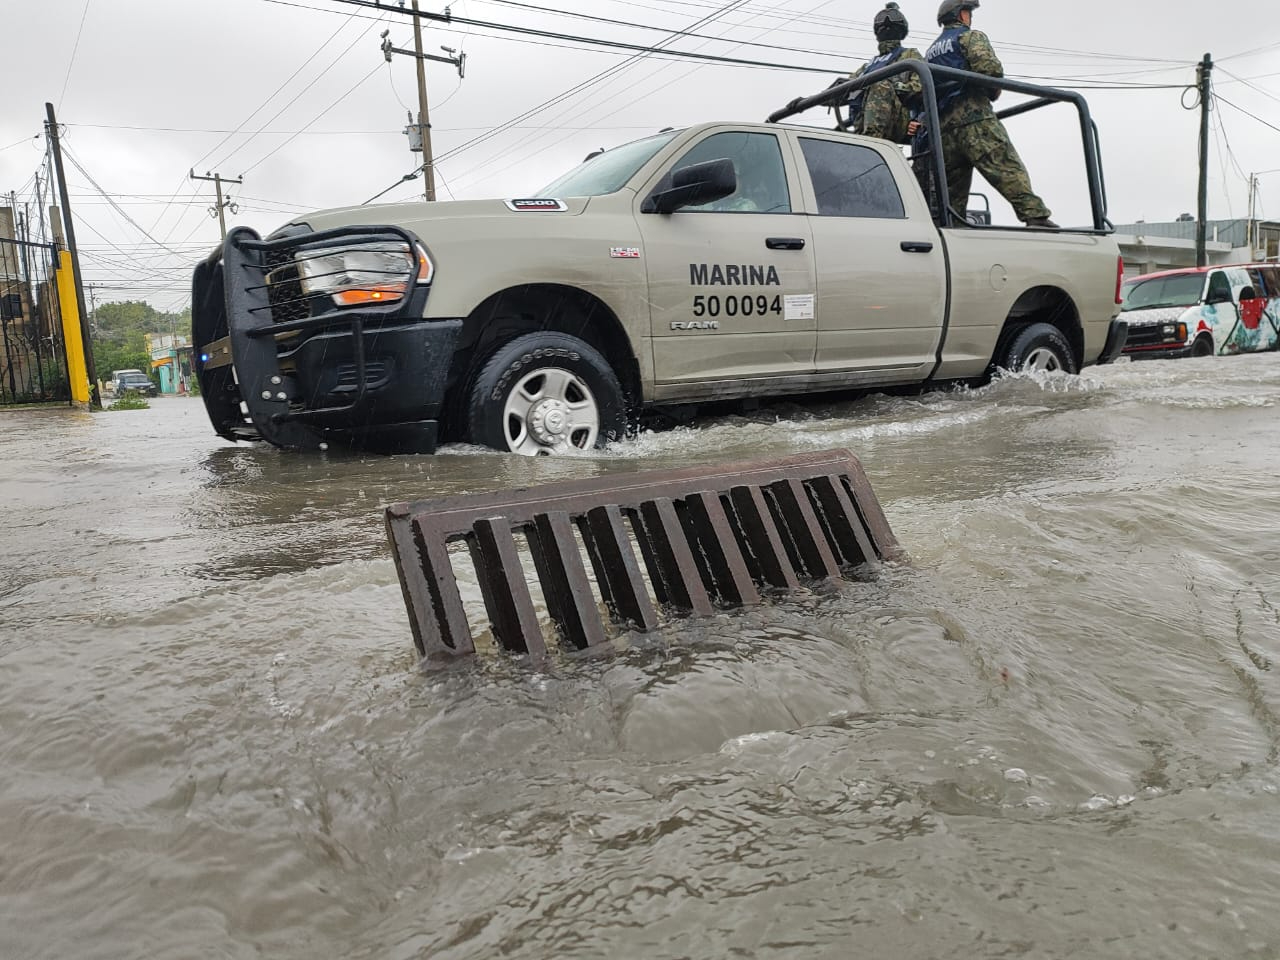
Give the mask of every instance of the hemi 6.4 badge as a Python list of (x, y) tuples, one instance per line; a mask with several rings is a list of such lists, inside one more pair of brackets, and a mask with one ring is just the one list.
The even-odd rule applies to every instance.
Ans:
[(639, 248), (631, 247), (610, 247), (610, 254), (611, 258), (622, 259), (641, 259), (641, 252)]
[(505, 201), (509, 209), (516, 212), (564, 212), (568, 210), (567, 205), (559, 199), (543, 198), (528, 198), (524, 199), (513, 199)]

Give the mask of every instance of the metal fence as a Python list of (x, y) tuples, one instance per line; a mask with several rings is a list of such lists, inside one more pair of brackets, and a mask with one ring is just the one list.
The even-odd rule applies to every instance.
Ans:
[(33, 403), (70, 402), (71, 397), (62, 327), (62, 317), (56, 279), (58, 252), (55, 246), (0, 238), (0, 407)]

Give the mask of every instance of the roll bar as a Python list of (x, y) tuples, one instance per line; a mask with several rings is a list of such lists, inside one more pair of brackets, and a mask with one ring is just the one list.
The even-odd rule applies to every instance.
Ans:
[[(767, 122), (778, 123), (818, 106), (840, 105), (846, 102), (851, 93), (906, 73), (915, 73), (922, 82), (925, 119), (931, 134), (941, 130), (937, 93), (940, 82), (963, 82), (971, 86), (991, 88), (1025, 95), (1034, 98), (998, 112), (996, 116), (1003, 120), (1017, 116), (1057, 103), (1074, 103), (1079, 115), (1087, 178), (1089, 184), (1094, 233), (1111, 233), (1115, 229), (1107, 217), (1107, 201), (1098, 130), (1085, 99), (1080, 93), (940, 66), (914, 59), (904, 59), (872, 73), (836, 84), (816, 95), (795, 99), (768, 117)], [(969, 224), (963, 212), (952, 210), (945, 174), (945, 163), (940, 136), (930, 135), (929, 145), (940, 207), (932, 212), (938, 227), (962, 225), (978, 229), (992, 229)]]

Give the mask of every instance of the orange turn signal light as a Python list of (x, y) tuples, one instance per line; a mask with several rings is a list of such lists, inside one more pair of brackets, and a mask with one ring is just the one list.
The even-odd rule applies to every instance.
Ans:
[(400, 301), (403, 297), (403, 289), (392, 287), (379, 287), (367, 289), (354, 289), (335, 292), (333, 296), (336, 303), (341, 306), (351, 306), (374, 303), (386, 303)]

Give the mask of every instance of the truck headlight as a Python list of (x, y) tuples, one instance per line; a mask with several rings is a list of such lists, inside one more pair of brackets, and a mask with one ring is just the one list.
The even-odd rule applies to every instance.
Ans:
[(337, 248), (300, 251), (297, 261), (302, 289), (308, 294), (330, 294), (337, 306), (352, 306), (399, 301), (404, 298), (415, 284), (430, 284), (434, 271), (433, 263), (421, 245), (412, 246), (403, 242), (378, 242), (352, 245)]

